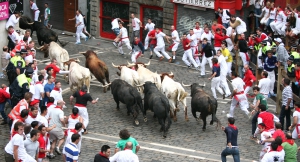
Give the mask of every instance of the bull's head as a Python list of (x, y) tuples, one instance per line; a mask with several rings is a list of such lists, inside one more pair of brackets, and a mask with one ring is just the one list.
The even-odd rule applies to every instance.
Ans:
[(172, 79), (174, 78), (174, 74), (171, 72), (170, 74), (166, 73), (162, 73), (160, 74), (161, 80), (162, 82), (164, 78), (166, 76), (167, 76)]
[(126, 67), (126, 65), (122, 64), (124, 65), (114, 65), (112, 62), (112, 66), (119, 69), (120, 70), (123, 68), (121, 67)]
[(132, 64), (128, 62), (126, 63), (128, 63), (127, 67), (128, 67), (132, 69), (133, 69), (134, 66), (136, 71), (137, 70), (138, 70), (139, 67), (144, 67), (145, 68), (150, 65), (150, 60), (147, 64), (139, 62), (137, 63), (132, 63)]
[(43, 52), (44, 52), (44, 58), (47, 58), (49, 55), (49, 49), (48, 51), (49, 47), (49, 44), (44, 44), (43, 46), (37, 47), (35, 48), (38, 49)]
[[(182, 85), (186, 87), (191, 87), (192, 85), (193, 84), (185, 85), (182, 81)], [(198, 85), (202, 87), (205, 87), (205, 81), (203, 85), (199, 84)]]
[(63, 66), (65, 67), (65, 70), (69, 70), (70, 68), (71, 63), (73, 62), (80, 63), (80, 61), (77, 57), (76, 59), (72, 58), (70, 59), (68, 60), (70, 61), (63, 62)]

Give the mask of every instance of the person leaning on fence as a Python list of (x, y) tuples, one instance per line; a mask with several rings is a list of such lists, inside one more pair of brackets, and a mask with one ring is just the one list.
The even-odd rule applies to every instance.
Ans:
[(287, 61), (289, 57), (289, 55), (286, 49), (285, 48), (284, 44), (282, 43), (282, 39), (278, 38), (275, 38), (274, 40), (277, 46), (276, 50), (278, 65), (279, 68), (282, 64), (284, 67), (284, 69), (287, 69)]
[(293, 95), (292, 90), (290, 86), (290, 80), (286, 78), (284, 78), (282, 79), (282, 83), (284, 87), (284, 88), (282, 92), (282, 105), (280, 113), (280, 122), (282, 125), (282, 130), (284, 130), (284, 121), (286, 117), (286, 125), (285, 129), (288, 130), (289, 126), (291, 125), (291, 121), (290, 116), (291, 109), (293, 106)]

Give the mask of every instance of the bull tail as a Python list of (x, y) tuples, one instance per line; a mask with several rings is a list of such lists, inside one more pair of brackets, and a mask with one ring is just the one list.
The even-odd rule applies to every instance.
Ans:
[(209, 109), (212, 114), (212, 120), (216, 122), (217, 122), (216, 128), (218, 128), (221, 124), (219, 120), (216, 116), (216, 113), (218, 104), (215, 99), (215, 101), (212, 101), (210, 97), (208, 97)]
[(62, 43), (58, 38), (57, 40), (63, 48), (65, 46), (70, 42), (68, 41), (64, 42), (66, 43)]
[(164, 101), (161, 97), (161, 100), (165, 107), (166, 119), (168, 120), (168, 124), (166, 125), (165, 129), (167, 132), (170, 127), (172, 122), (171, 119), (169, 111), (171, 111), (170, 108), (169, 102), (165, 100)]

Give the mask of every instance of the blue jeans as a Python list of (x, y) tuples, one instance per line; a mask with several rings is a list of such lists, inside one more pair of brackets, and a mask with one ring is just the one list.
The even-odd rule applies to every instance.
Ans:
[(5, 108), (6, 101), (2, 102), (4, 103), (0, 103), (0, 111), (2, 118), (3, 116), (4, 121), (7, 121), (7, 115), (6, 115), (4, 110)]
[(266, 25), (270, 27), (270, 22), (271, 24), (274, 20), (275, 19), (270, 19), (268, 20)]
[(243, 68), (245, 67), (242, 66), (238, 66), (238, 74), (240, 78), (243, 78), (244, 76)]
[(281, 125), (282, 125), (282, 130), (284, 130), (284, 118), (286, 118), (286, 126), (285, 130), (289, 130), (288, 129), (291, 124), (291, 120), (290, 115), (291, 109), (289, 106), (287, 111), (285, 108), (287, 106), (283, 105), (281, 108), (280, 115), (279, 117)]
[(239, 149), (237, 147), (233, 147), (231, 148), (227, 147), (222, 151), (221, 156), (222, 162), (226, 162), (227, 160), (226, 161), (226, 156), (231, 155), (233, 156), (234, 162), (240, 162), (240, 160)]
[(113, 29), (112, 29), (115, 35), (118, 36), (120, 33), (120, 29), (119, 28), (115, 28)]
[(45, 19), (44, 22), (44, 24), (47, 28), (49, 20), (50, 19)]
[[(258, 28), (259, 26), (259, 18), (257, 17), (255, 17), (255, 27)], [(254, 11), (256, 15), (260, 15), (261, 13), (261, 9), (256, 9), (256, 7)]]
[(223, 23), (222, 25), (227, 29), (229, 27), (229, 23)]

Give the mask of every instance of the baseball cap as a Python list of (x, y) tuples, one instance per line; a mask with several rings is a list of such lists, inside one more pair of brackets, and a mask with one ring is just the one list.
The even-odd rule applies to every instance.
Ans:
[(32, 106), (40, 102), (39, 100), (35, 99), (34, 100), (30, 102), (30, 106)]
[(22, 54), (27, 53), (28, 53), (26, 49), (21, 49), (20, 53)]
[(261, 44), (266, 45), (267, 45), (267, 41), (262, 41)]
[(275, 38), (274, 41), (280, 43), (282, 43), (282, 39), (278, 38)]

